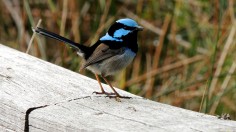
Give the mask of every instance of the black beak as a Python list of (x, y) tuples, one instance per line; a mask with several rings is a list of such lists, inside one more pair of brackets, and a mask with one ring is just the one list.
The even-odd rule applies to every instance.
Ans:
[(136, 30), (141, 31), (144, 29), (142, 26), (138, 26), (137, 25)]

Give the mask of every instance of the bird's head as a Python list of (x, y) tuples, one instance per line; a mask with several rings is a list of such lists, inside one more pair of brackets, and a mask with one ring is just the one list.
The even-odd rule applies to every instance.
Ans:
[(143, 27), (139, 26), (135, 21), (129, 18), (123, 18), (125, 19), (120, 19), (115, 22), (109, 29), (106, 35), (99, 40), (117, 41), (122, 41), (128, 36), (132, 36), (137, 37), (137, 35), (138, 31), (142, 31), (143, 29)]

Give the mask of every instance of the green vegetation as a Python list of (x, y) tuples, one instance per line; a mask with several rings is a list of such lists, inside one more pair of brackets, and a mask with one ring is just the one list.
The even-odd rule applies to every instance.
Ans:
[[(16, 1), (2, 0), (0, 3), (0, 42), (23, 52), (26, 52), (32, 33), (31, 27), (35, 27), (40, 18), (42, 20), (41, 27), (59, 34), (82, 44), (89, 45), (94, 43), (99, 37), (103, 36), (111, 24), (117, 19), (127, 17), (134, 19), (146, 29), (139, 34), (139, 51), (135, 60), (127, 69), (113, 77), (113, 85), (135, 94), (160, 102), (192, 110), (206, 113), (214, 115), (220, 115), (223, 113), (229, 113), (232, 119), (236, 120), (236, 78), (235, 74), (236, 62), (236, 21), (235, 17), (236, 11), (236, 4), (234, 0), (216, 0), (212, 1), (204, 0), (174, 0), (170, 1), (158, 0), (88, 0), (66, 0), (62, 1), (48, 0), (32, 0)], [(46, 60), (50, 62), (78, 72), (82, 60), (77, 56), (74, 50), (54, 40), (38, 36), (36, 36), (30, 49), (29, 54)], [(94, 78), (93, 73), (84, 70), (81, 74)]]

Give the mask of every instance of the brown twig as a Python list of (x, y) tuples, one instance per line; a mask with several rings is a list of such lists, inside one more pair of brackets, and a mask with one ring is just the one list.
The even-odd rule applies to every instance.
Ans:
[(192, 63), (199, 61), (205, 58), (205, 56), (203, 55), (196, 55), (196, 56), (182, 60), (172, 64), (161, 67), (162, 68), (155, 69), (142, 75), (128, 81), (127, 81), (125, 86), (129, 86), (135, 83), (136, 83), (140, 82), (144, 80), (149, 76), (154, 76), (158, 74), (172, 70), (176, 68), (191, 64)]
[(109, 1), (106, 1), (106, 5), (102, 16), (101, 17), (100, 22), (98, 27), (99, 27), (96, 32), (94, 36), (92, 36), (94, 37), (90, 39), (92, 43), (93, 43), (98, 40), (98, 39), (100, 35), (104, 29), (106, 27), (111, 24), (114, 20), (114, 18), (110, 18), (107, 22), (105, 22), (107, 18), (107, 14), (108, 15), (111, 3), (111, 0), (107, 0)]
[(79, 33), (80, 29), (80, 17), (81, 19), (79, 7), (76, 5), (76, 0), (74, 0), (70, 2), (69, 3), (72, 11), (71, 16), (72, 22), (71, 20), (72, 28), (72, 33), (74, 37), (74, 41), (80, 43), (81, 38), (80, 37), (80, 31)]
[(206, 97), (207, 85), (204, 87), (204, 90), (202, 96), (200, 105), (199, 110), (200, 113), (202, 110), (203, 105), (205, 97)]
[[(28, 54), (30, 49), (32, 45), (33, 40), (36, 34), (36, 32), (33, 32), (33, 34), (28, 45), (28, 47), (26, 51), (27, 55)], [(41, 23), (42, 20), (40, 18), (36, 26), (37, 27), (39, 27)]]
[[(160, 36), (160, 38), (157, 45), (156, 46), (155, 54), (154, 55), (153, 60), (152, 69), (154, 69), (158, 70), (158, 66), (159, 62), (162, 49), (164, 41), (164, 37), (165, 38), (168, 27), (171, 20), (171, 17), (168, 13), (167, 16), (165, 18), (164, 23), (162, 29), (163, 32), (162, 33)], [(152, 94), (154, 82), (154, 78), (151, 78), (149, 84), (147, 91), (145, 96), (148, 98), (150, 98)]]
[(209, 88), (209, 98), (211, 98), (213, 94), (213, 92), (215, 88), (218, 81), (218, 76), (220, 75), (224, 61), (225, 61), (226, 57), (231, 45), (234, 44), (233, 42), (236, 31), (236, 22), (234, 22), (228, 37), (223, 49), (222, 53), (218, 62), (216, 70), (214, 74), (214, 77)]
[(5, 6), (11, 15), (11, 16), (15, 23), (18, 31), (18, 36), (20, 44), (23, 42), (24, 41), (22, 41), (24, 37), (23, 38), (24, 32), (22, 16), (20, 13), (20, 11), (21, 13), (20, 8), (14, 7), (14, 4), (16, 4), (20, 6), (20, 2), (18, 1), (2, 0), (2, 1), (5, 5)]
[(220, 97), (222, 97), (224, 93), (224, 92), (228, 85), (233, 73), (234, 73), (234, 72), (236, 68), (236, 61), (234, 61), (232, 65), (231, 66), (231, 67), (228, 72), (228, 74), (224, 80), (222, 84), (219, 92), (217, 93), (216, 98), (216, 99), (213, 104), (210, 110), (210, 114), (214, 114), (218, 105), (220, 101)]
[(66, 22), (68, 11), (68, 0), (64, 0), (63, 3), (63, 7), (61, 19), (60, 31), (60, 35), (64, 36), (65, 34), (65, 28)]

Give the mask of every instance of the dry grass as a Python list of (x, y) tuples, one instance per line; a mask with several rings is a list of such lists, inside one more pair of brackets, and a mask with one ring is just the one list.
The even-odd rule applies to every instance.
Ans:
[[(24, 52), (26, 51), (30, 41), (30, 37), (33, 33), (30, 27), (36, 27), (35, 23), (42, 19), (41, 27), (62, 35), (77, 42), (87, 45), (93, 44), (98, 38), (105, 34), (110, 25), (117, 19), (127, 17), (134, 19), (146, 29), (139, 34), (139, 51), (137, 56), (133, 63), (125, 70), (121, 73), (116, 75), (113, 80), (114, 85), (135, 94), (143, 96), (150, 99), (184, 108), (207, 113), (214, 115), (220, 115), (223, 113), (229, 113), (232, 119), (236, 119), (236, 94), (235, 72), (236, 64), (235, 60), (236, 56), (236, 34), (236, 21), (235, 23), (236, 5), (234, 0), (193, 1), (179, 0), (172, 1), (156, 0), (141, 0), (137, 1), (127, 0), (108, 0), (104, 1), (70, 0), (58, 1), (46, 0), (34, 1), (0, 0), (0, 42)], [(81, 59), (76, 55), (74, 51), (57, 41), (37, 36), (28, 53), (72, 70), (78, 72)], [(93, 74), (88, 71), (81, 73), (94, 78)]]

